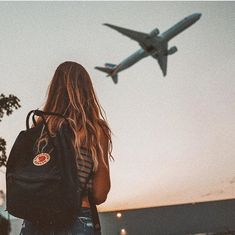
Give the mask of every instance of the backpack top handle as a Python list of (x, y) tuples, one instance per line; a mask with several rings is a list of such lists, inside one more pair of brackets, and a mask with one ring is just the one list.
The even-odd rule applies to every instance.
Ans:
[(34, 126), (36, 126), (35, 114), (37, 116), (43, 117), (42, 118), (45, 125), (45, 120), (44, 115), (52, 115), (57, 116), (63, 118), (68, 122), (67, 118), (63, 115), (58, 113), (52, 112), (46, 112), (36, 109), (38, 110), (31, 110), (28, 114), (26, 118), (26, 128), (27, 130), (30, 129), (29, 122), (30, 117), (33, 112), (33, 116), (32, 118)]

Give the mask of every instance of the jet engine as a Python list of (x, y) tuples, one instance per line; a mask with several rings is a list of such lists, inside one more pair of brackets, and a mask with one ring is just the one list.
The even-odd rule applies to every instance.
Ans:
[(156, 28), (150, 32), (149, 35), (151, 37), (156, 37), (160, 32), (158, 28)]
[(177, 52), (177, 48), (178, 47), (174, 46), (170, 48), (167, 53), (169, 55), (171, 55)]

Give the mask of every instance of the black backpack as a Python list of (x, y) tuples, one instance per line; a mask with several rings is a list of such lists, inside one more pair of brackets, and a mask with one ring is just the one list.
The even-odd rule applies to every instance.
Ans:
[[(26, 119), (26, 130), (20, 132), (12, 148), (7, 162), (6, 183), (7, 208), (8, 212), (14, 216), (31, 221), (35, 224), (46, 227), (50, 225), (63, 226), (71, 224), (76, 218), (80, 210), (81, 206), (82, 189), (79, 182), (77, 174), (76, 158), (71, 141), (72, 132), (67, 122), (66, 118), (59, 114), (35, 110), (31, 110)], [(58, 131), (55, 136), (51, 136), (45, 119), (45, 115), (55, 115), (65, 119), (66, 121)], [(42, 131), (46, 131), (48, 138), (48, 145), (42, 147), (41, 153), (37, 153), (37, 138), (41, 135)], [(41, 117), (43, 121), (32, 128), (29, 128), (29, 119), (31, 114), (33, 114), (33, 121), (35, 125), (35, 115)]]
[(10, 222), (0, 214), (0, 234), (3, 235), (9, 235), (11, 230)]

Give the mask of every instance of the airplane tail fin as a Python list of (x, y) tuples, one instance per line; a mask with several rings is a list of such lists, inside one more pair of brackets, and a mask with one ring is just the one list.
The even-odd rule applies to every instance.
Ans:
[(108, 74), (107, 76), (111, 76), (112, 79), (115, 84), (119, 83), (118, 82), (118, 76), (116, 72), (115, 71), (117, 65), (109, 63), (107, 63), (106, 62), (105, 67), (99, 67), (97, 66), (94, 68), (100, 71), (104, 72)]

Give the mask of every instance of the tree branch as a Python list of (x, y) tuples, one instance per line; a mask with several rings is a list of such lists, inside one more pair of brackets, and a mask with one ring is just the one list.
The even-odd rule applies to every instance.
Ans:
[[(15, 96), (10, 94), (8, 97), (3, 94), (0, 94), (0, 123), (5, 113), (8, 117), (12, 113), (14, 109), (17, 109), (21, 107), (19, 103), (21, 101)], [(6, 166), (6, 162), (7, 158), (6, 153), (6, 141), (2, 138), (0, 136), (0, 167), (2, 166)]]
[(21, 107), (19, 103), (21, 101), (15, 96), (10, 94), (7, 98), (4, 94), (1, 94), (0, 97), (0, 122), (4, 115), (4, 112), (8, 117), (11, 113), (12, 115), (13, 109), (17, 109)]

